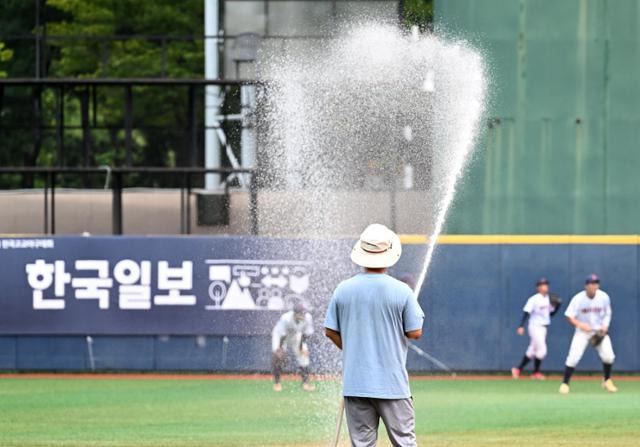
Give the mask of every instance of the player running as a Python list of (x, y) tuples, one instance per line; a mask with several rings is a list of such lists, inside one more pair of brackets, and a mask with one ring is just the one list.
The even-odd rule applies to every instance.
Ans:
[(560, 298), (554, 295), (550, 298), (549, 293), (549, 281), (545, 278), (540, 278), (536, 283), (537, 293), (528, 299), (522, 311), (524, 311), (520, 325), (517, 329), (517, 334), (522, 336), (525, 332), (524, 326), (528, 319), (528, 331), (530, 339), (530, 343), (524, 356), (518, 367), (511, 368), (512, 377), (517, 380), (520, 376), (522, 371), (532, 358), (534, 361), (534, 371), (531, 377), (533, 379), (544, 380), (545, 376), (540, 371), (542, 360), (546, 357), (547, 351), (546, 339), (547, 333), (547, 328), (550, 323), (550, 317), (554, 315), (559, 309), (562, 302)]
[(273, 329), (272, 334), (272, 350), (274, 383), (273, 390), (277, 392), (282, 391), (281, 378), (281, 374), (285, 365), (288, 351), (292, 351), (296, 359), (302, 379), (302, 388), (306, 391), (311, 391), (316, 388), (309, 382), (309, 369), (310, 359), (308, 346), (306, 341), (313, 333), (313, 319), (303, 303), (297, 303), (292, 310), (282, 315)]
[(599, 279), (597, 275), (592, 274), (587, 277), (585, 284), (585, 290), (575, 295), (572, 299), (565, 313), (569, 322), (576, 328), (573, 337), (565, 364), (564, 380), (559, 389), (560, 394), (568, 394), (570, 390), (569, 382), (576, 366), (579, 362), (588, 344), (595, 347), (603, 364), (604, 375), (602, 385), (607, 392), (616, 392), (617, 390), (611, 379), (611, 370), (615, 357), (608, 331), (610, 325), (612, 314), (610, 299), (607, 293), (599, 289)]

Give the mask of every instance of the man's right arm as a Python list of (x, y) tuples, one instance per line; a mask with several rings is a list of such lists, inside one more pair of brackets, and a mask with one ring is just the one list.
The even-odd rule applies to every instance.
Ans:
[(581, 322), (574, 317), (570, 316), (567, 316), (567, 319), (571, 325), (586, 332), (592, 331), (591, 330), (591, 328), (589, 324)]
[(577, 305), (578, 307), (576, 295), (571, 300), (564, 314), (568, 322), (573, 326), (586, 332), (592, 331), (589, 324), (580, 322), (576, 317), (578, 316)]

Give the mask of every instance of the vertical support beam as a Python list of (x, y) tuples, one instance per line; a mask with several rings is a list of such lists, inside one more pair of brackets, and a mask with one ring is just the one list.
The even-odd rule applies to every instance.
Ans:
[(189, 145), (190, 154), (189, 159), (189, 165), (194, 168), (197, 164), (197, 116), (196, 109), (195, 86), (190, 85), (188, 89), (188, 109), (189, 117), (188, 115)]
[(35, 77), (40, 78), (41, 71), (40, 67), (41, 63), (41, 39), (40, 18), (40, 14), (41, 0), (35, 0), (35, 63)]
[[(221, 162), (220, 143), (215, 128), (218, 124), (216, 118), (219, 113), (221, 101), (220, 87), (213, 85), (206, 85), (205, 91), (205, 167), (215, 169), (221, 167)], [(219, 0), (204, 0), (205, 12), (205, 79), (210, 80), (219, 78), (219, 57), (218, 44), (219, 22)], [(210, 173), (205, 175), (205, 188), (210, 189), (217, 188), (220, 184), (220, 175)]]
[(192, 173), (188, 171), (186, 179), (187, 184), (186, 187), (186, 234), (191, 234), (191, 177)]
[(132, 166), (132, 130), (133, 124), (132, 101), (132, 88), (130, 84), (125, 87), (124, 115), (125, 137), (125, 166)]
[(98, 105), (97, 96), (97, 88), (94, 84), (92, 87), (91, 85), (91, 95), (92, 117), (92, 127), (95, 128), (97, 127), (97, 115), (98, 113), (97, 109)]
[(53, 171), (51, 171), (50, 176), (51, 197), (50, 214), (50, 227), (51, 229), (50, 234), (54, 235), (56, 231), (55, 226), (55, 199), (56, 177), (56, 173)]
[(60, 86), (57, 90), (56, 113), (56, 137), (58, 153), (57, 158), (57, 164), (60, 166), (65, 166), (64, 136), (64, 87)]
[(44, 222), (43, 234), (48, 234), (49, 230), (49, 194), (50, 172), (46, 172), (44, 176)]
[[(89, 87), (82, 90), (80, 98), (81, 100), (81, 122), (83, 141), (82, 139), (83, 149), (83, 163), (85, 167), (91, 166), (92, 162), (91, 137), (90, 128), (89, 105)], [(85, 172), (82, 177), (85, 189), (89, 187), (89, 177)]]
[(92, 156), (91, 149), (90, 119), (89, 114), (89, 88), (87, 87), (81, 92), (81, 120), (83, 139), (83, 152), (84, 166), (88, 167), (92, 164), (91, 161)]
[(249, 205), (250, 223), (250, 233), (253, 235), (258, 235), (259, 231), (258, 210), (258, 182), (256, 177), (256, 173), (254, 170), (251, 174), (249, 189), (250, 197)]
[(180, 186), (180, 234), (186, 234), (185, 211), (186, 206), (185, 201), (186, 174), (184, 172), (183, 175), (182, 182)]
[(112, 202), (112, 235), (121, 235), (123, 230), (122, 221), (122, 172), (115, 170), (113, 173)]
[[(41, 87), (37, 85), (33, 87), (32, 94), (32, 120), (33, 142), (33, 146), (31, 154), (25, 154), (25, 166), (36, 166), (41, 148), (42, 140), (41, 117)], [(29, 173), (25, 175), (26, 182), (25, 187), (33, 187), (34, 179), (34, 173)]]
[[(242, 119), (241, 142), (241, 167), (251, 169), (255, 168), (256, 162), (256, 150), (257, 144), (254, 115), (256, 99), (256, 87), (253, 85), (241, 85), (240, 89), (241, 99), (241, 113)], [(245, 182), (249, 181), (249, 174), (244, 174)]]

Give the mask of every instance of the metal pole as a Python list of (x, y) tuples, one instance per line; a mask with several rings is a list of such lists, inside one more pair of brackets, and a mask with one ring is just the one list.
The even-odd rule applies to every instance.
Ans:
[(35, 77), (40, 79), (41, 51), (41, 41), (40, 18), (40, 0), (35, 0), (35, 27), (36, 31), (35, 38)]
[(50, 174), (51, 199), (50, 226), (51, 230), (50, 234), (55, 234), (55, 195), (56, 175), (55, 171), (51, 171)]
[(44, 230), (44, 234), (48, 234), (49, 228), (49, 211), (48, 207), (49, 205), (48, 201), (49, 201), (48, 193), (50, 177), (50, 173), (46, 173), (44, 177)]
[(57, 91), (56, 125), (56, 135), (58, 150), (58, 166), (65, 166), (64, 141), (64, 87), (60, 86)]
[(81, 118), (83, 138), (84, 162), (84, 166), (89, 167), (91, 164), (91, 146), (90, 129), (89, 106), (89, 87), (86, 87), (81, 94)]
[(249, 188), (250, 198), (249, 204), (250, 222), (250, 231), (252, 235), (257, 235), (259, 231), (258, 212), (258, 183), (255, 171), (251, 173)]
[(130, 85), (127, 85), (125, 88), (124, 114), (125, 136), (125, 166), (132, 166), (132, 129), (133, 125), (132, 106), (132, 89)]
[[(205, 168), (219, 168), (221, 164), (220, 144), (216, 132), (215, 128), (218, 124), (216, 117), (218, 116), (221, 102), (220, 87), (212, 85), (206, 85), (205, 91)], [(205, 0), (205, 79), (219, 79), (219, 64), (218, 41), (217, 37), (219, 32), (219, 0)], [(213, 189), (218, 187), (220, 183), (220, 174), (205, 174), (205, 189)]]
[(92, 85), (91, 89), (91, 93), (92, 115), (92, 125), (94, 128), (98, 126), (97, 119), (98, 110), (97, 93), (97, 87), (96, 85)]
[(196, 123), (197, 115), (196, 110), (195, 87), (192, 85), (190, 85), (188, 91), (188, 112), (189, 114), (188, 119), (189, 137), (188, 135), (189, 142), (190, 158), (189, 162), (192, 167), (197, 166), (197, 128)]
[(87, 347), (88, 351), (90, 366), (91, 371), (95, 371), (95, 360), (93, 350), (93, 338), (87, 334), (86, 339)]
[(191, 173), (189, 172), (187, 173), (186, 202), (186, 234), (191, 234), (191, 205), (190, 201), (191, 193)]
[[(256, 139), (254, 121), (254, 116), (256, 92), (256, 87), (253, 85), (242, 85), (240, 89), (241, 99), (242, 130), (241, 133), (241, 163), (243, 168), (254, 168), (256, 161)], [(248, 175), (245, 175), (245, 181), (248, 182)]]
[[(41, 150), (42, 140), (42, 109), (41, 96), (42, 90), (41, 86), (35, 86), (32, 91), (33, 111), (33, 118), (32, 122), (33, 128), (33, 155), (29, 163), (36, 163)], [(31, 175), (27, 177), (29, 180), (29, 186), (33, 188), (34, 176)]]
[(112, 235), (122, 235), (122, 172), (114, 171), (113, 174), (112, 205)]
[(186, 234), (185, 211), (185, 197), (186, 175), (188, 174), (183, 174), (182, 183), (180, 187), (180, 234)]
[(222, 352), (221, 365), (223, 368), (226, 367), (226, 364), (228, 353), (229, 338), (225, 335), (222, 339)]

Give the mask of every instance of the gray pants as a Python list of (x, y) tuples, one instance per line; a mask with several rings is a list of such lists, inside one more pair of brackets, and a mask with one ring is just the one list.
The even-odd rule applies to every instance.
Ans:
[(383, 420), (390, 440), (393, 446), (406, 447), (417, 447), (415, 432), (415, 417), (412, 399), (383, 399), (356, 397), (345, 397), (345, 410), (350, 438), (353, 447), (372, 447), (376, 445), (380, 417)]

